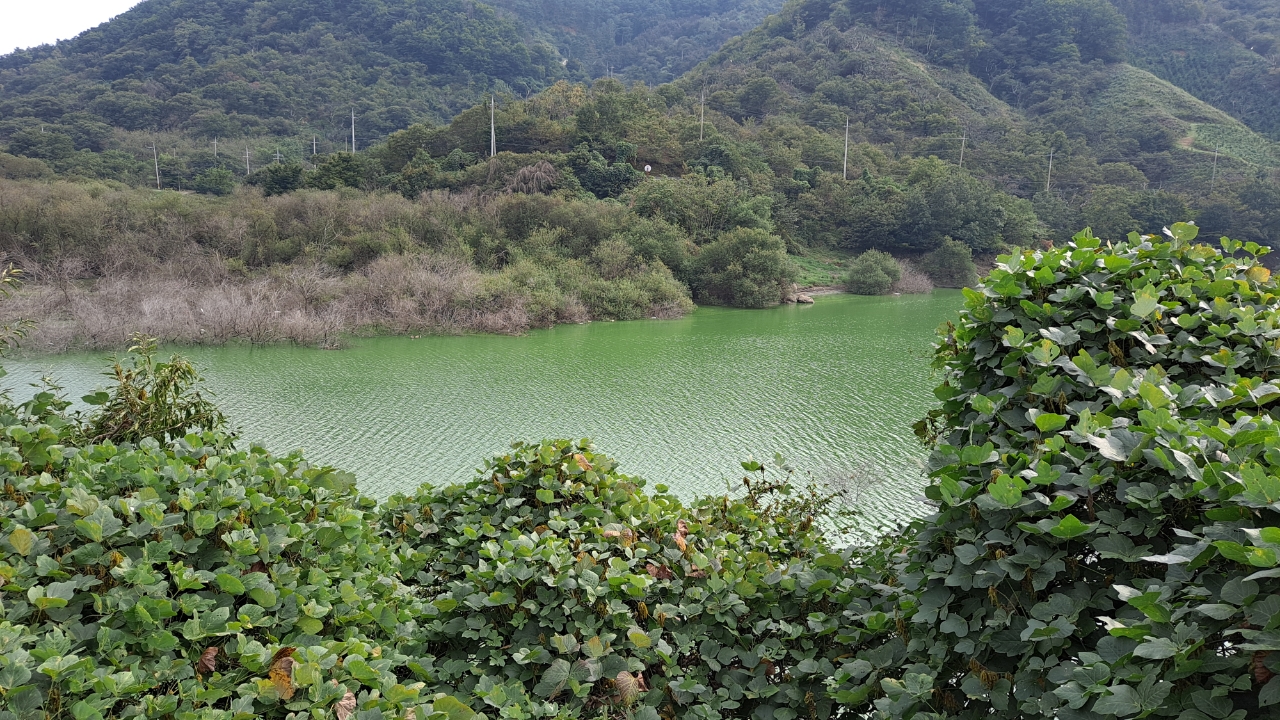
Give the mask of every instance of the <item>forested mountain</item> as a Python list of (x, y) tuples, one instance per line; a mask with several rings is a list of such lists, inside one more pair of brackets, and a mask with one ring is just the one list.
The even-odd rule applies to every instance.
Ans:
[(169, 131), (206, 139), (252, 136), (321, 136), (328, 149), (344, 147), (354, 109), (359, 136), (367, 144), (421, 119), (446, 120), (493, 90), (527, 96), (562, 78), (585, 80), (610, 74), (651, 82), (670, 80), (702, 60), (730, 36), (747, 31), (782, 4), (779, 0), (616, 0), (612, 2), (501, 0), (491, 5), (468, 0), (147, 0), (124, 14), (69, 41), (0, 56), (0, 139), (19, 135), (20, 147), (35, 146), (36, 155), (58, 154), (69, 141), (71, 149), (102, 150), (110, 145), (112, 131)]
[[(295, 237), (279, 223), (264, 235), (240, 234), (240, 261), (249, 269), (302, 259), (323, 260), (346, 270), (409, 247), (461, 253), (481, 270), (501, 272), (519, 257), (581, 261), (612, 237), (555, 220), (561, 202), (573, 202), (578, 215), (609, 217), (609, 228), (628, 225), (612, 202), (620, 199), (640, 228), (625, 236), (636, 268), (658, 261), (701, 300), (759, 305), (781, 298), (787, 274), (770, 254), (768, 282), (730, 280), (724, 273), (749, 272), (732, 253), (856, 253), (877, 249), (920, 260), (950, 247), (983, 256), (1007, 247), (1060, 240), (1087, 225), (1106, 238), (1195, 218), (1207, 233), (1272, 244), (1280, 242), (1280, 150), (1275, 142), (1226, 111), (1132, 63), (1129, 44), (1144, 31), (1108, 0), (915, 0), (890, 4), (867, 0), (795, 0), (676, 80), (656, 87), (615, 78), (576, 84), (552, 44), (585, 41), (564, 29), (523, 30), (502, 13), (539, 14), (607, 44), (607, 30), (616, 49), (662, 27), (664, 6), (645, 10), (650, 25), (625, 23), (628, 5), (483, 6), (374, 1), (342, 22), (308, 2), (210, 3), (208, 13), (242, 11), (239, 28), (278, 28), (273, 46), (175, 45), (181, 0), (153, 0), (127, 16), (27, 65), (10, 55), (5, 90), (12, 111), (35, 113), (9, 134), (0, 174), (37, 177), (52, 172), (219, 194), (247, 182), (269, 196), (349, 187), (421, 201), (425, 193), (445, 192), (476, 199), (487, 209), (450, 231), (404, 241), (397, 228), (376, 242), (366, 228), (348, 238), (308, 231)], [(236, 108), (221, 103), (272, 87), (288, 98), (308, 91), (306, 70), (235, 76), (249, 60), (304, 64), (313, 34), (318, 46), (407, 58), (429, 74), (373, 82), (388, 97), (438, 97), (433, 90), (497, 86), (497, 156), (490, 158), (490, 106), (474, 104), (445, 123), (412, 123), (412, 106), (396, 119), (372, 123), (387, 108), (364, 105), (356, 126), (391, 132), (385, 141), (347, 154), (339, 140), (313, 150), (302, 119), (272, 114), (272, 103)], [(280, 137), (243, 139), (246, 155), (217, 155), (191, 123), (250, 119)], [(167, 108), (173, 112), (115, 130), (83, 114), (132, 107)], [(102, 131), (107, 152), (78, 151), (77, 121)], [(1229, 25), (1218, 10), (1199, 5), (1204, 33)], [(130, 58), (135, 69), (108, 83), (109, 58)], [(351, 72), (389, 72), (386, 65), (354, 63)], [(1250, 9), (1254, 29), (1266, 26), (1265, 6)], [(92, 67), (73, 49), (103, 53)], [(711, 247), (731, 248), (718, 266)], [(175, 130), (146, 129), (168, 118)], [(726, 15), (729, 6), (707, 5), (705, 11)], [(188, 113), (180, 103), (212, 103)], [(525, 95), (518, 83), (547, 88)], [(169, 84), (191, 90), (167, 96)], [(284, 53), (285, 37), (300, 49)]]
[(1113, 0), (1127, 17), (1130, 37), (1129, 58), (1132, 63), (1182, 87), (1197, 97), (1216, 106), (1272, 139), (1280, 139), (1280, 0)]
[(612, 76), (655, 84), (672, 81), (707, 57), (730, 38), (753, 29), (766, 17), (782, 8), (783, 0), (490, 0), (491, 4), (515, 14), (537, 37), (544, 38), (556, 47), (567, 61), (566, 69), (577, 79)]
[[(889, 5), (865, 0), (836, 2), (800, 0), (723, 49), (676, 84), (689, 96), (706, 94), (707, 107), (760, 136), (797, 124), (839, 137), (848, 117), (854, 142), (872, 145), (896, 157), (934, 155), (958, 166), (963, 148), (965, 170), (985, 183), (1033, 203), (1038, 217), (1058, 238), (1088, 223), (1109, 236), (1157, 226), (1177, 215), (1195, 215), (1215, 233), (1230, 231), (1258, 239), (1278, 237), (1276, 170), (1280, 160), (1276, 145), (1229, 114), (1126, 62), (1129, 32), (1125, 16), (1106, 0), (986, 0), (970, 5), (942, 0), (917, 0)], [(815, 215), (824, 223), (858, 224), (858, 209), (841, 221), (842, 204), (818, 203), (835, 211)], [(796, 158), (807, 165), (830, 169), (841, 161), (832, 155)], [(904, 217), (923, 217), (929, 209), (904, 210)]]
[(17, 52), (0, 58), (0, 135), (38, 131), (66, 136), (76, 148), (99, 149), (108, 144), (112, 128), (139, 131), (169, 130), (206, 138), (327, 131), (340, 143), (354, 106), (365, 138), (377, 138), (420, 119), (447, 117), (477, 101), (496, 84), (526, 94), (566, 75), (559, 56), (548, 44), (528, 40), (518, 23), (484, 4), (462, 0), (147, 0), (124, 14), (67, 42)]

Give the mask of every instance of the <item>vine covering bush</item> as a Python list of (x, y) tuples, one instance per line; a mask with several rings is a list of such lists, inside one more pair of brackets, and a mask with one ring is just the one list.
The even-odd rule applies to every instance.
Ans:
[(1280, 425), (1274, 417), (1280, 331), (1277, 286), (1257, 259), (1266, 249), (1223, 239), (1223, 252), (1195, 242), (1196, 226), (1175, 225), (1165, 240), (1145, 235), (1107, 248), (1087, 231), (1065, 247), (1005, 256), (980, 289), (965, 291), (966, 311), (939, 348), (937, 360), (947, 379), (936, 391), (944, 406), (919, 427), (936, 439), (929, 496), (939, 513), (908, 530), (908, 547), (887, 569), (882, 588), (903, 612), (897, 636), (880, 638), (883, 645), (904, 644), (904, 663), (890, 675), (872, 673), (843, 692), (850, 702), (873, 700), (879, 718), (935, 718), (1255, 718), (1280, 716), (1280, 560)]

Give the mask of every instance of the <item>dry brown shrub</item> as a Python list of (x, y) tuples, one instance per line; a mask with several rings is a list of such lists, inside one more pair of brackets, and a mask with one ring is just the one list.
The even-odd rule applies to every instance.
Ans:
[(890, 292), (904, 294), (927, 294), (933, 292), (934, 286), (929, 277), (908, 261), (899, 259), (898, 263), (901, 269), (900, 279), (891, 286)]

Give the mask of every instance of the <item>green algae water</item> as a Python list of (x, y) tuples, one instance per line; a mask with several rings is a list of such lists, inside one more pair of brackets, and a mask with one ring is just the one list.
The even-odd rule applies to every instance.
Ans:
[[(484, 336), (355, 339), (347, 350), (329, 351), (286, 346), (183, 349), (200, 367), (217, 400), (244, 438), (283, 453), (301, 447), (313, 463), (331, 464), (356, 473), (363, 491), (378, 498), (428, 482), (437, 484), (469, 480), (486, 457), (501, 453), (516, 439), (591, 438), (601, 450), (620, 460), (622, 471), (668, 485), (685, 496), (722, 491), (741, 477), (740, 460), (782, 455), (793, 465), (822, 479), (848, 478), (870, 529), (886, 527), (926, 510), (920, 502), (924, 453), (909, 428), (934, 402), (928, 357), (937, 325), (957, 315), (962, 303), (959, 293), (939, 291), (932, 295), (892, 297), (823, 296), (812, 306), (788, 306), (760, 311), (702, 308), (684, 319), (562, 326), (520, 337)], [(104, 354), (77, 354), (6, 362), (6, 385), (20, 398), (27, 384), (51, 374), (74, 399), (106, 384)]]

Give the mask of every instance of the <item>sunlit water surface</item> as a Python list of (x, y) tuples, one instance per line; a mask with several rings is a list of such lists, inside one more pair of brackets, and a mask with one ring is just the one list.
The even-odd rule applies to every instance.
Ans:
[[(668, 485), (683, 495), (719, 492), (742, 475), (738, 461), (782, 454), (797, 467), (822, 478), (855, 474), (868, 529), (887, 527), (927, 510), (920, 502), (923, 452), (909, 428), (933, 403), (928, 355), (936, 326), (958, 313), (960, 294), (940, 291), (930, 296), (877, 297), (824, 296), (814, 306), (788, 306), (760, 311), (702, 308), (684, 319), (562, 326), (521, 337), (487, 336), (356, 339), (347, 350), (327, 351), (287, 346), (184, 349), (198, 362), (219, 403), (245, 438), (282, 452), (302, 447), (313, 462), (335, 465), (356, 473), (363, 492), (380, 497), (429, 483), (469, 480), (485, 458), (503, 452), (515, 439), (591, 438), (599, 449), (619, 459), (623, 471)], [(25, 385), (51, 374), (77, 398), (105, 384), (103, 354), (77, 354), (6, 362), (8, 386), (20, 397)]]

